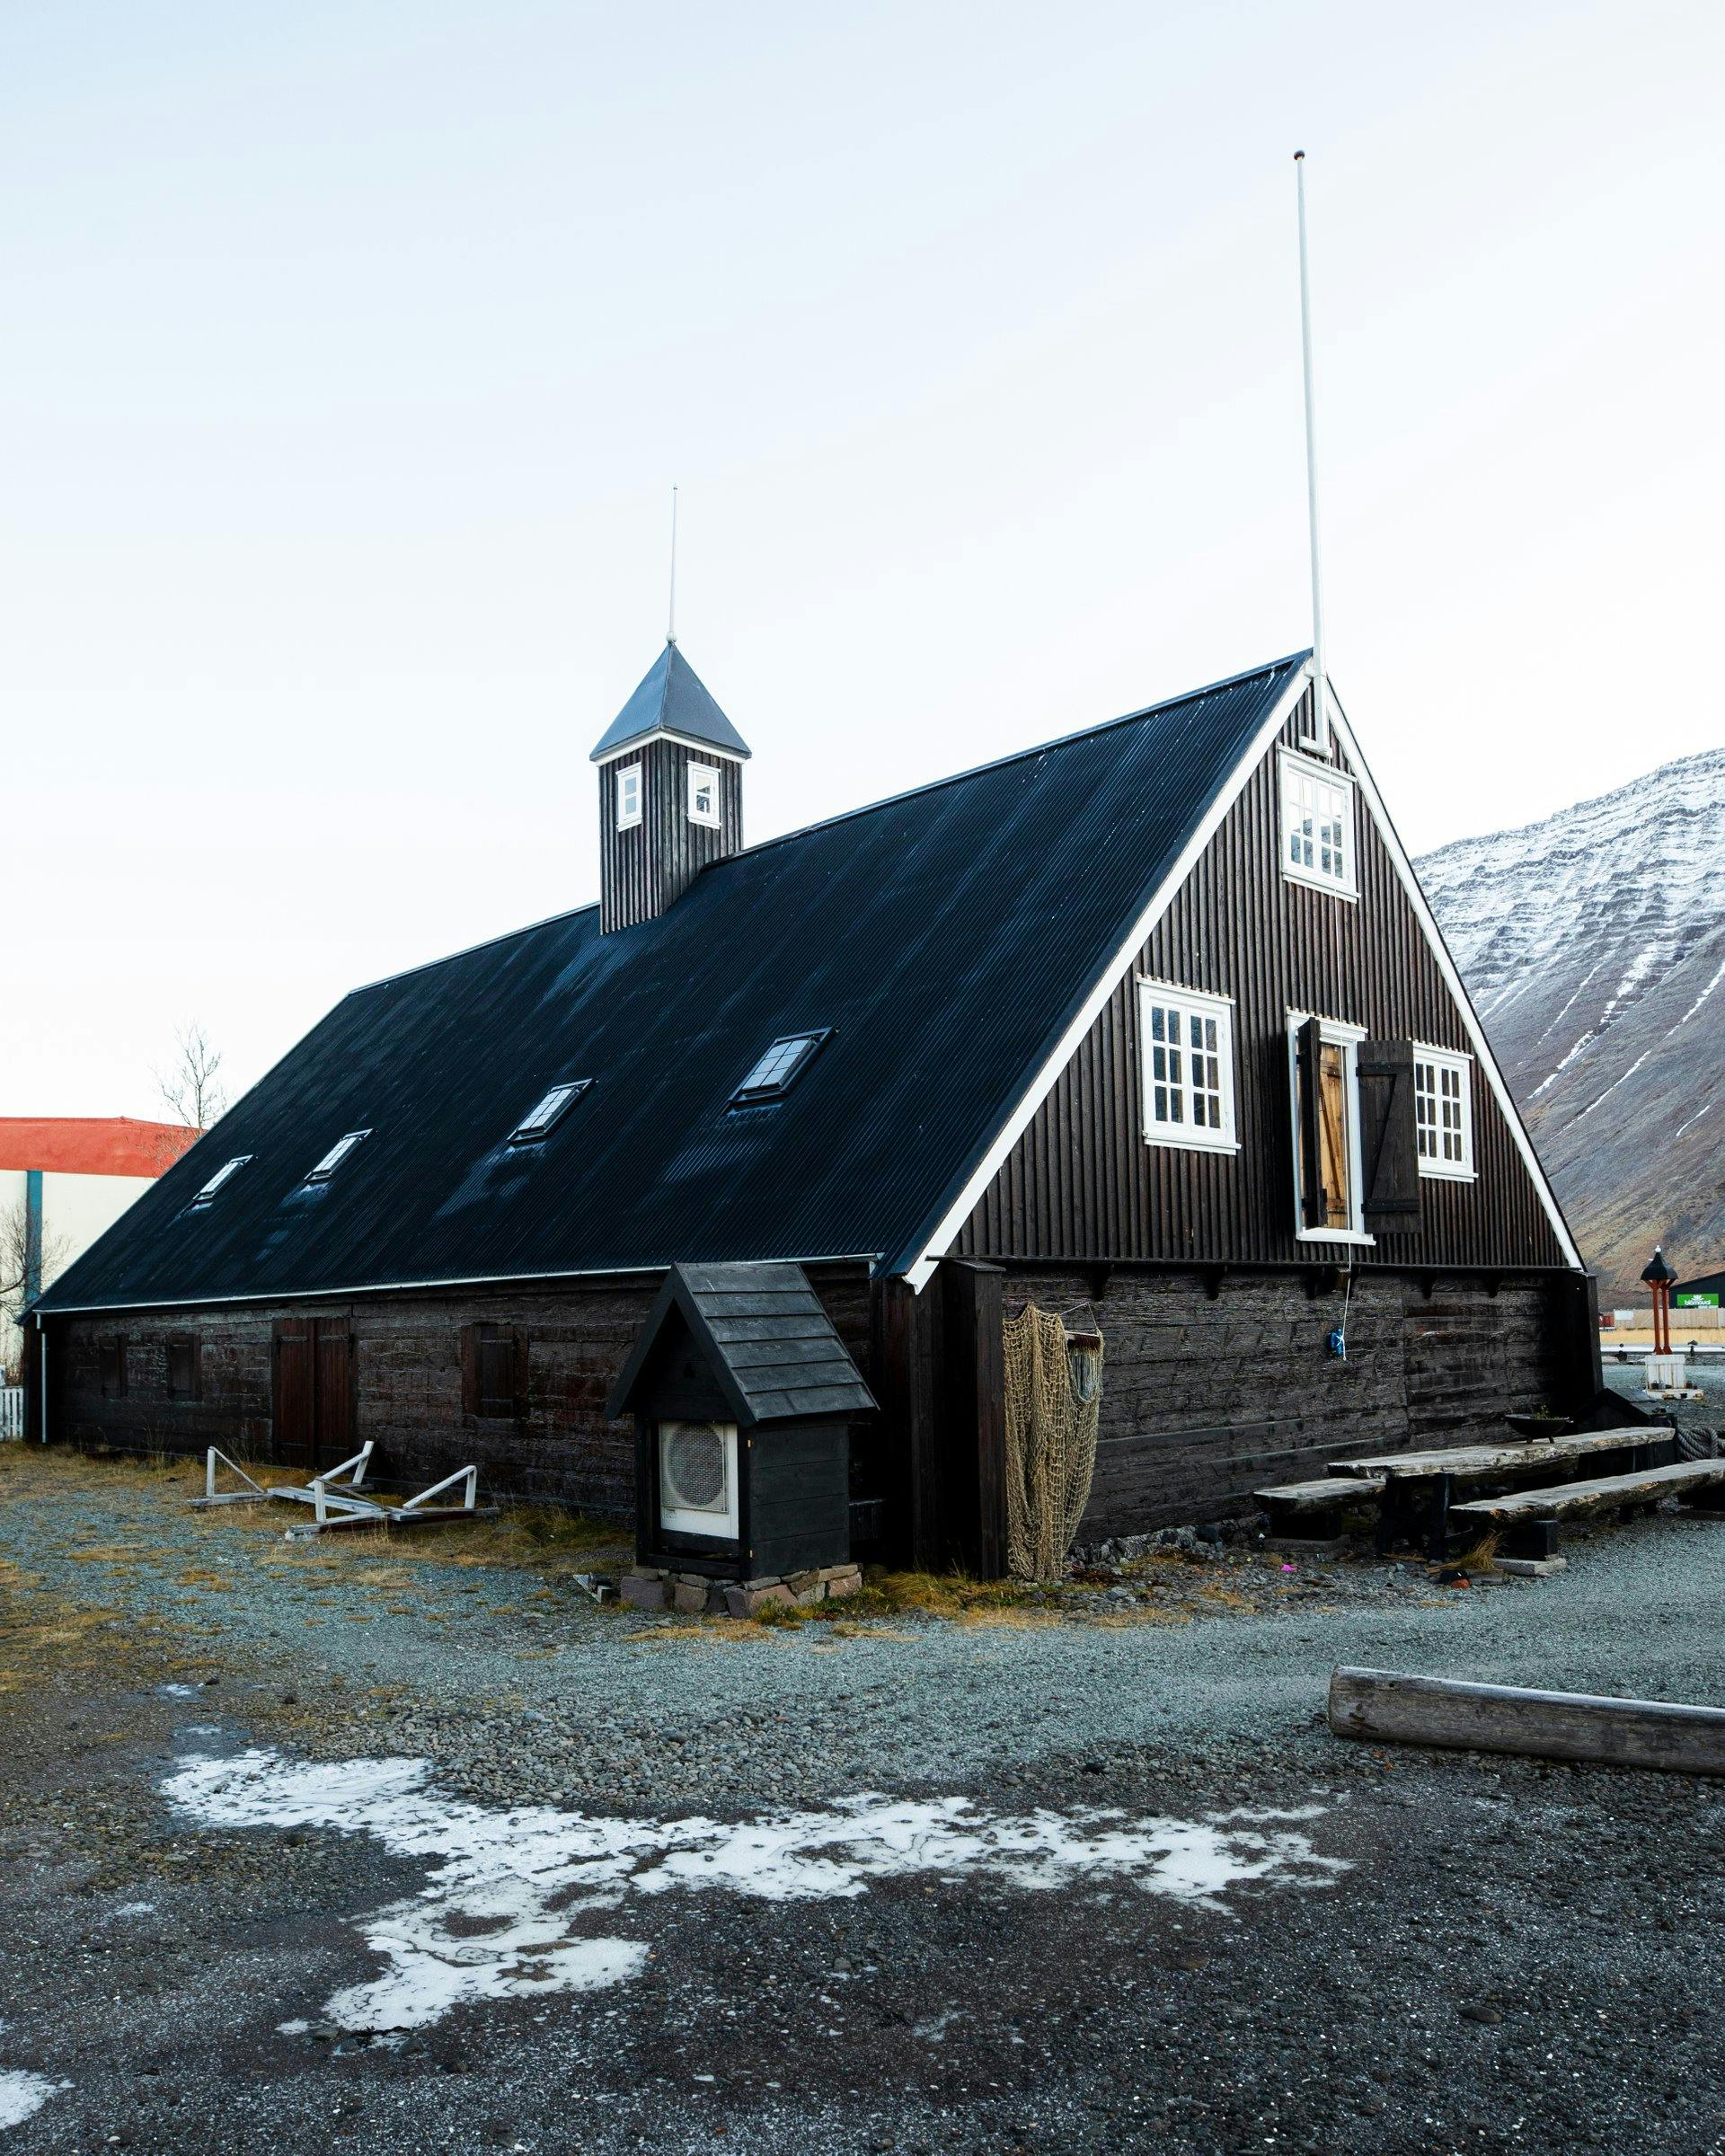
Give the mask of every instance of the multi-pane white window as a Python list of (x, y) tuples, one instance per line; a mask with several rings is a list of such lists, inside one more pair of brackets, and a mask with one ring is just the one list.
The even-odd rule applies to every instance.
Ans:
[(616, 775), (616, 826), (619, 831), (640, 825), (642, 819), (642, 766), (636, 763), (620, 766)]
[(1349, 897), (1358, 895), (1355, 853), (1355, 800), (1352, 782), (1332, 767), (1285, 750), (1281, 756), (1281, 855), (1284, 873), (1293, 879)]
[(1141, 978), (1138, 984), (1144, 1134), (1149, 1143), (1217, 1151), (1235, 1151), (1231, 1001), (1171, 985)]
[(1471, 1096), (1471, 1062), (1468, 1056), (1415, 1044), (1415, 1118), (1419, 1171), (1424, 1176), (1467, 1179), (1473, 1175)]
[(716, 767), (692, 762), (687, 767), (688, 783), (688, 812), (691, 821), (717, 827), (721, 823), (719, 795), (720, 774)]

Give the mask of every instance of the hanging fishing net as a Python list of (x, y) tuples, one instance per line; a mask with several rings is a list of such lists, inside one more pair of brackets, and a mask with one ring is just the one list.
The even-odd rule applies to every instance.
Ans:
[(1099, 1334), (1069, 1336), (1061, 1316), (1029, 1305), (1004, 1322), (1005, 1422), (1008, 1568), (1015, 1577), (1042, 1581), (1060, 1577), (1089, 1497), (1093, 1473), (1101, 1388), (1102, 1344)]

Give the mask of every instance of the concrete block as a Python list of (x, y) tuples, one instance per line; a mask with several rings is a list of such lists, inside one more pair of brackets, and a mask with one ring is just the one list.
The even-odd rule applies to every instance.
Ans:
[(1568, 1558), (1559, 1555), (1544, 1560), (1499, 1558), (1494, 1560), (1497, 1570), (1508, 1575), (1538, 1578), (1549, 1577), (1567, 1568)]
[(646, 1577), (637, 1575), (626, 1577), (621, 1582), (620, 1595), (624, 1604), (643, 1611), (659, 1611), (665, 1609), (667, 1601), (665, 1585), (662, 1579)]

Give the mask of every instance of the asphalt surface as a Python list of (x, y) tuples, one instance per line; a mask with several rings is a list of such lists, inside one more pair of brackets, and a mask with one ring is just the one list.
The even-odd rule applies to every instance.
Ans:
[(1594, 2148), (1703, 2156), (1725, 2147), (1725, 2081), (1711, 2026), (1725, 1969), (1724, 1786), (1504, 1760), (1381, 1752), (1331, 1739), (1321, 1725), (1324, 1683), (1339, 1660), (1725, 1703), (1725, 1528), (1668, 1515), (1570, 1543), (1569, 1571), (1543, 1583), (1441, 1590), (1422, 1568), (1348, 1564), (1248, 1577), (1262, 1559), (1190, 1567), (1194, 1591), (1077, 1617), (1028, 1610), (979, 1623), (910, 1618), (780, 1633), (596, 1612), (564, 1577), (279, 1544), (256, 1527), (188, 1514), (168, 1479), (35, 1461), (0, 1475), (0, 2120), (4, 2156), (82, 2151), (1437, 2151)]

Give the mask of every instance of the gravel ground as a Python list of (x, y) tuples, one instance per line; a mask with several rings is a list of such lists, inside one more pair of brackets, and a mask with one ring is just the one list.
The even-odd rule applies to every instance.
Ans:
[[(1283, 1567), (1241, 1551), (1130, 1569), (1083, 1606), (763, 1630), (595, 1610), (561, 1568), (464, 1562), (456, 1537), (410, 1554), (281, 1542), (255, 1515), (189, 1514), (183, 1480), (8, 1449), (0, 1473), (4, 1912), (12, 1942), (0, 2005), (0, 2123), (11, 2075), (32, 2075), (40, 2107), (6, 2130), (5, 2151), (397, 2148), (558, 2151), (1162, 2149), (1212, 2156), (1265, 2147), (1354, 2152), (1598, 2147), (1699, 2156), (1722, 2149), (1717, 2049), (1702, 2037), (1725, 1969), (1720, 1847), (1725, 1790), (1677, 1779), (1347, 1746), (1322, 1730), (1323, 1686), (1337, 1661), (1673, 1698), (1725, 1701), (1718, 1623), (1725, 1529), (1671, 1515), (1573, 1542), (1559, 1578), (1443, 1590), (1422, 1565)], [(968, 1799), (977, 1818), (1208, 1822), (1250, 1809), (1311, 1815), (1289, 1827), (1331, 1871), (1322, 1885), (1239, 1880), (1199, 1901), (1084, 1867), (1030, 1893), (998, 1867), (916, 1863), (844, 1894), (641, 1893), (603, 1923), (648, 1957), (629, 1982), (469, 2002), (393, 2035), (345, 2029), (328, 2001), (377, 1975), (381, 1908), (422, 1904), (437, 1869), (374, 1818), (259, 1826), (190, 1821), (162, 1793), (177, 1764), (255, 1748), (291, 1762), (420, 1758), (478, 1833), (495, 1810), (530, 1802), (653, 1831), (694, 1811), (745, 1825), (872, 1790), (915, 1802)]]

